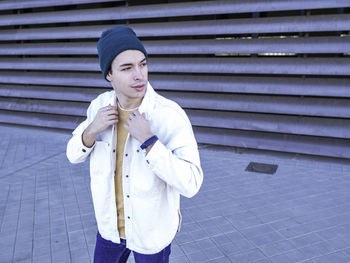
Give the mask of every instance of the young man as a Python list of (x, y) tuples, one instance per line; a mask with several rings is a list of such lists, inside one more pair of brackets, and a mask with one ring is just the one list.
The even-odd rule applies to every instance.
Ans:
[(95, 263), (107, 263), (126, 262), (132, 250), (136, 263), (148, 263), (169, 262), (170, 245), (181, 224), (180, 205), (180, 194), (186, 197), (192, 197), (197, 193), (202, 183), (203, 177), (197, 146), (190, 123), (185, 113), (176, 103), (165, 98), (156, 93), (148, 81), (147, 52), (131, 28), (119, 25), (103, 32), (97, 46), (101, 70), (105, 79), (111, 83), (113, 90), (102, 94), (92, 101), (87, 111), (87, 119), (76, 128), (67, 146), (67, 156), (71, 163), (81, 163), (90, 156), (91, 189), (98, 229), (94, 258)]

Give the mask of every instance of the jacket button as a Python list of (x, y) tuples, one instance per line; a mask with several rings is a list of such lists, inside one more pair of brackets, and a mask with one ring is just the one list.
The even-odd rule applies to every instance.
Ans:
[(86, 150), (84, 149), (82, 149), (82, 152), (86, 152)]

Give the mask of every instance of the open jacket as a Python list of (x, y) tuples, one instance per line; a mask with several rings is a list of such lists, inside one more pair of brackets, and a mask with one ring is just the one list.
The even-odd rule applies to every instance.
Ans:
[[(125, 232), (128, 248), (139, 253), (148, 254), (157, 253), (170, 244), (179, 228), (181, 223), (180, 206), (180, 194), (186, 197), (192, 197), (197, 193), (202, 183), (203, 177), (197, 145), (191, 125), (185, 112), (174, 102), (156, 93), (148, 82), (146, 93), (139, 108), (140, 113), (145, 113), (146, 117), (149, 122), (152, 133), (158, 136), (159, 140), (155, 143), (148, 153), (140, 148), (141, 142), (128, 134), (126, 141), (123, 159), (122, 175), (124, 203), (125, 225)], [(87, 119), (74, 130), (72, 138), (68, 141), (66, 154), (71, 163), (78, 163), (83, 162), (90, 156), (91, 189), (98, 229), (102, 237), (120, 244), (120, 238), (118, 232), (114, 178), (116, 166), (116, 146), (117, 130), (115, 125), (100, 133), (96, 139), (95, 144), (90, 148), (83, 145), (82, 138), (82, 133), (94, 119), (99, 108), (109, 105), (116, 105), (116, 96), (114, 90), (102, 94), (92, 101), (87, 111)]]

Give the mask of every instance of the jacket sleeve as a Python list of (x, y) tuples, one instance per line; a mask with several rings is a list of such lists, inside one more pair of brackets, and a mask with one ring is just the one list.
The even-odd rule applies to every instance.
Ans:
[(80, 163), (85, 161), (90, 154), (91, 152), (94, 148), (95, 144), (91, 147), (86, 147), (83, 143), (82, 139), (82, 135), (85, 129), (87, 128), (91, 121), (91, 103), (87, 111), (87, 119), (83, 122), (72, 132), (73, 136), (70, 139), (67, 144), (66, 153), (68, 160), (72, 163)]
[(176, 146), (171, 150), (165, 146), (159, 139), (153, 146), (146, 156), (146, 161), (152, 172), (168, 184), (176, 189), (182, 195), (189, 198), (194, 196), (200, 189), (203, 179), (203, 172), (201, 168), (198, 147), (189, 121), (185, 122), (175, 121), (177, 128), (172, 130), (171, 136), (173, 141), (176, 141)]

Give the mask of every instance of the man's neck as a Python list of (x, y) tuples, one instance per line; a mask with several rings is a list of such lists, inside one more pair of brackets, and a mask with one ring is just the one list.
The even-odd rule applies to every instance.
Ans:
[(126, 110), (130, 110), (138, 108), (141, 104), (143, 98), (139, 98), (134, 100), (119, 98), (118, 97), (118, 101), (122, 109)]

